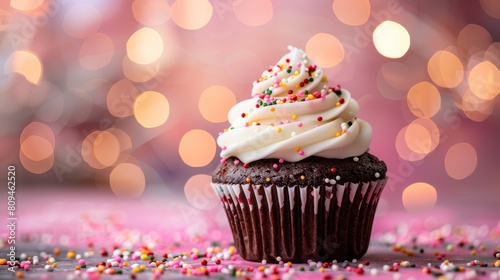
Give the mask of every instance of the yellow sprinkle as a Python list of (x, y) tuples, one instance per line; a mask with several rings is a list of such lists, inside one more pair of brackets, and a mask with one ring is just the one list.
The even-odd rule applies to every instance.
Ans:
[(476, 255), (477, 253), (477, 251), (475, 250), (471, 250), (471, 255)]
[(296, 120), (297, 119), (297, 115), (295, 114), (292, 115), (292, 120)]
[(133, 267), (132, 270), (133, 273), (137, 273), (141, 272), (141, 269), (138, 267)]
[(267, 177), (266, 180), (266, 182), (270, 182), (271, 178)]
[(265, 266), (261, 266), (259, 267), (258, 268), (259, 271), (264, 271), (265, 270)]
[(336, 137), (339, 137), (341, 135), (338, 131), (336, 134)]
[(299, 89), (300, 87), (299, 83), (298, 85), (297, 83), (295, 86), (296, 89)]
[(142, 265), (139, 267), (141, 271), (144, 271), (146, 268), (146, 266), (144, 265)]
[(279, 126), (276, 130), (276, 132), (280, 133), (282, 130)]
[(315, 99), (314, 95), (310, 94), (307, 95), (309, 96), (307, 96), (309, 100), (314, 100)]
[(319, 270), (319, 272), (324, 272), (325, 268), (324, 267), (320, 267)]
[(300, 178), (303, 180), (305, 179), (305, 176), (303, 175), (302, 174)]
[(140, 259), (143, 260), (147, 260), (148, 259), (148, 255), (146, 254), (141, 254)]
[(223, 132), (227, 132), (228, 130), (226, 127), (223, 131)]
[(298, 151), (296, 152), (300, 151), (300, 147), (295, 147), (295, 151)]
[(106, 266), (102, 265), (100, 265), (97, 267), (99, 272), (103, 272), (106, 268)]
[(342, 130), (342, 134), (345, 134), (346, 132), (346, 130)]
[(126, 261), (124, 261), (123, 264), (124, 267), (127, 267), (128, 266), (128, 262)]
[(337, 107), (341, 105), (340, 102), (337, 102), (336, 105)]
[(271, 107), (270, 110), (271, 112), (275, 112), (275, 108), (273, 107)]
[(72, 250), (71, 250), (67, 252), (67, 258), (71, 259), (75, 258), (75, 252)]
[(241, 270), (237, 270), (236, 273), (235, 277), (236, 276), (237, 277), (241, 277), (242, 273), (242, 271)]
[(321, 80), (322, 82), (326, 82), (327, 81), (327, 77), (326, 76), (322, 76)]
[(248, 176), (246, 179), (247, 184), (248, 183), (252, 182), (251, 181), (251, 180)]
[(296, 76), (298, 76), (300, 74), (299, 71), (295, 71), (294, 74)]
[(54, 262), (52, 265), (55, 269), (57, 267), (57, 263)]

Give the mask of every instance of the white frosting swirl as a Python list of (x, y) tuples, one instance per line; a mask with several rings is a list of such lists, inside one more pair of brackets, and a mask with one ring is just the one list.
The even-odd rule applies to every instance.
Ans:
[(343, 158), (357, 156), (367, 151), (372, 137), (372, 128), (368, 123), (356, 118), (359, 107), (348, 91), (337, 86), (329, 87), (321, 68), (314, 64), (301, 49), (289, 47), (290, 52), (280, 59), (277, 64), (267, 69), (258, 80), (254, 83), (252, 93), (253, 98), (238, 103), (229, 111), (228, 118), (231, 125), (226, 131), (218, 136), (217, 143), (222, 149), (220, 156), (224, 159), (233, 156), (246, 163), (265, 158), (274, 158), (294, 162), (301, 160), (309, 156), (318, 156), (328, 158)]

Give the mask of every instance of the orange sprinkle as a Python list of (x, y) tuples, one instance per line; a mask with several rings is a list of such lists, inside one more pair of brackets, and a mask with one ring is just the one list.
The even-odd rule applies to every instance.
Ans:
[(297, 152), (301, 150), (300, 147), (295, 147), (295, 151), (297, 151)]
[(247, 184), (248, 183), (252, 182), (251, 181), (251, 180), (248, 176), (246, 179)]

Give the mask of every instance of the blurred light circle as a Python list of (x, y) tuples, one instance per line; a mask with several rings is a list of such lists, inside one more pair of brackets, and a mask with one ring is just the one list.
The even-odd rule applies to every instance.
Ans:
[(476, 151), (474, 147), (468, 143), (457, 143), (448, 149), (445, 156), (445, 168), (448, 176), (457, 180), (461, 180), (466, 178), (472, 174), (475, 170), (477, 166), (477, 156)]
[(418, 182), (410, 185), (405, 188), (402, 195), (402, 201), (404, 206), (407, 211), (413, 213), (426, 211), (431, 210), (434, 208), (437, 201), (437, 192), (435, 188), (431, 185), (427, 183), (423, 182)]
[(406, 142), (406, 134), (408, 127), (409, 126), (404, 126), (398, 133), (395, 143), (395, 147), (398, 154), (401, 158), (407, 161), (413, 162), (421, 160), (426, 157), (427, 154), (415, 152), (409, 148)]
[(23, 11), (31, 10), (35, 9), (39, 7), (43, 4), (44, 0), (10, 0), (10, 6), (15, 9)]
[(214, 191), (211, 185), (211, 176), (203, 174), (200, 174), (190, 177), (184, 186), (184, 193), (189, 203), (196, 208), (202, 210), (210, 210), (216, 207), (219, 202), (219, 199), (217, 195)]
[(40, 119), (46, 122), (54, 122), (58, 120), (61, 116), (63, 112), (64, 108), (64, 98), (60, 91), (58, 87), (50, 82), (46, 81), (41, 81), (32, 91), (30, 97), (30, 105), (33, 113)]
[(107, 167), (108, 167), (100, 162), (97, 158), (94, 151), (95, 143), (99, 135), (103, 131), (95, 131), (86, 136), (82, 143), (81, 152), (82, 157), (85, 162), (90, 166), (96, 169), (103, 169)]
[(130, 137), (124, 130), (112, 127), (108, 129), (105, 131), (113, 135), (118, 142), (119, 148), (119, 157), (115, 163), (120, 163), (126, 161), (128, 158), (132, 149), (132, 143)]
[(27, 158), (33, 161), (40, 161), (47, 158), (52, 155), (54, 151), (52, 146), (47, 139), (36, 135), (32, 135), (22, 142), (21, 146), (21, 150)]
[(496, 65), (500, 65), (500, 42), (493, 42), (488, 48), (485, 53), (484, 55), (484, 59), (485, 61), (489, 61)]
[(435, 123), (431, 119), (423, 118), (418, 118), (411, 122), (407, 127), (405, 134), (405, 140), (407, 145), (411, 150), (415, 152), (424, 154), (428, 154), (434, 150), (438, 146), (440, 138), (440, 134), (439, 129)]
[(500, 19), (500, 2), (496, 0), (479, 0), (480, 4), (485, 13), (491, 17), (498, 19)]
[(371, 6), (369, 0), (334, 0), (332, 7), (336, 17), (343, 23), (347, 25), (353, 26), (357, 26), (365, 24), (370, 16)]
[(122, 63), (123, 68), (123, 72), (126, 78), (134, 82), (145, 82), (149, 81), (154, 78), (155, 78), (159, 71), (160, 67), (160, 59), (152, 63), (145, 65), (138, 64), (130, 60), (128, 56), (125, 56)]
[(21, 149), (19, 155), (20, 161), (21, 163), (24, 168), (31, 173), (36, 174), (42, 174), (48, 171), (53, 167), (54, 161), (54, 153), (51, 154), (47, 157), (39, 161), (33, 160), (29, 158), (24, 154), (22, 150)]
[(97, 70), (102, 68), (109, 64), (114, 54), (114, 45), (112, 39), (107, 35), (103, 33), (96, 33), (91, 35), (85, 40), (80, 49), (79, 58), (80, 65), (85, 68), (89, 70)]
[(28, 81), (33, 84), (37, 84), (41, 81), (43, 73), (43, 66), (38, 56), (34, 52), (23, 50), (18, 51), (14, 51), (7, 59), (5, 63), (4, 68), (5, 73), (9, 73), (14, 72), (23, 75), (26, 79)]
[(198, 107), (200, 111), (204, 118), (210, 122), (218, 123), (227, 121), (227, 116), (229, 111), (236, 103), (236, 98), (233, 92), (229, 89), (223, 86), (215, 85), (204, 90), (201, 95), (199, 100)]
[(470, 119), (477, 122), (481, 122), (487, 119), (492, 113), (494, 109), (495, 101), (494, 99), (490, 100), (485, 100), (480, 98), (475, 95), (469, 90), (467, 90), (462, 98), (461, 107), (459, 106), (463, 111), (466, 116)]
[(238, 20), (244, 24), (250, 26), (259, 26), (264, 24), (268, 22), (272, 19), (273, 15), (273, 6), (271, 0), (240, 0), (232, 2), (232, 7), (235, 15)]
[(190, 30), (194, 30), (199, 29), (205, 26), (210, 20), (212, 16), (213, 11), (213, 7), (211, 3), (207, 0), (177, 0), (170, 6), (170, 14), (173, 21), (180, 27), (184, 29)]
[(492, 42), (492, 38), (490, 34), (486, 29), (479, 25), (475, 24), (467, 24), (460, 32), (457, 41), (458, 47), (465, 57), (469, 57), (476, 53), (480, 51), (485, 51)]
[(107, 167), (113, 165), (117, 161), (120, 154), (120, 146), (119, 142), (114, 135), (106, 131), (101, 131), (103, 132), (98, 133), (95, 140), (94, 139), (93, 152), (95, 157), (102, 165)]
[(423, 81), (415, 85), (408, 91), (407, 100), (408, 106), (411, 112), (416, 116), (422, 118), (430, 118), (436, 114), (440, 110), (441, 106), (441, 97), (439, 92), (435, 86), (428, 82)]
[(164, 23), (170, 19), (170, 9), (169, 5), (167, 1), (159, 0), (135, 0), (132, 5), (132, 9), (134, 17), (138, 22), (146, 26), (156, 26)]
[(469, 74), (468, 80), (470, 89), (477, 97), (487, 100), (491, 100), (497, 96), (500, 92), (500, 71), (494, 64), (489, 61), (485, 61), (480, 63), (473, 67)]
[(145, 91), (138, 96), (135, 100), (134, 105), (134, 114), (136, 119), (143, 127), (148, 128), (152, 128), (160, 126), (164, 124), (168, 118), (170, 110), (170, 106), (168, 101), (166, 97), (160, 93), (155, 91)]
[(125, 198), (136, 198), (141, 196), (145, 188), (145, 177), (142, 169), (138, 166), (131, 163), (122, 163), (113, 168), (110, 174), (109, 179), (109, 183), (112, 190), (118, 197)]
[(306, 45), (306, 52), (311, 59), (321, 67), (326, 68), (335, 66), (341, 62), (344, 58), (344, 49), (342, 44), (337, 38), (332, 35), (325, 33), (318, 33), (311, 37), (308, 41)]
[(215, 156), (216, 148), (215, 140), (211, 134), (204, 130), (195, 129), (187, 132), (181, 139), (179, 146), (179, 153), (184, 163), (192, 167), (200, 167), (205, 166), (211, 162)]
[(457, 86), (462, 81), (463, 77), (463, 66), (459, 58), (452, 53), (448, 51), (437, 51), (429, 60), (427, 69), (430, 76), (433, 82), (442, 87), (449, 88), (453, 88)]
[(76, 4), (71, 6), (64, 16), (63, 23), (62, 27), (65, 32), (72, 37), (78, 39), (86, 38), (92, 34), (96, 33), (99, 29), (102, 23), (102, 16), (100, 12), (95, 7), (90, 4), (84, 2), (80, 2)]
[(51, 128), (45, 124), (38, 122), (32, 122), (26, 126), (21, 133), (20, 138), (20, 145), (22, 146), (23, 143), (31, 136), (38, 136), (48, 141), (49, 142), (53, 150), (55, 147), (55, 136)]
[(164, 48), (163, 40), (160, 34), (155, 30), (148, 27), (144, 27), (136, 31), (129, 39), (126, 44), (127, 56), (134, 62), (140, 64), (149, 64), (154, 62), (160, 58), (163, 52)]
[(373, 33), (373, 41), (376, 48), (379, 53), (384, 56), (390, 58), (399, 58), (406, 54), (409, 49), (410, 45), (410, 36), (408, 32), (405, 27), (400, 24), (393, 21), (386, 20), (379, 25), (375, 29)]
[(108, 110), (113, 116), (118, 117), (127, 117), (133, 114), (133, 106), (135, 98), (139, 95), (139, 92), (132, 82), (126, 79), (122, 79), (114, 84), (110, 89), (107, 96), (107, 106)]

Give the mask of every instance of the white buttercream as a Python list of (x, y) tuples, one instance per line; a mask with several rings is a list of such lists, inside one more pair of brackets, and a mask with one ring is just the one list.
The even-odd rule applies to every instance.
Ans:
[[(252, 91), (253, 98), (238, 103), (229, 111), (228, 118), (231, 125), (229, 129), (218, 137), (217, 142), (222, 149), (221, 158), (227, 158), (233, 155), (246, 163), (265, 158), (281, 158), (291, 162), (295, 162), (314, 155), (327, 158), (345, 158), (360, 155), (368, 150), (372, 135), (372, 128), (368, 123), (356, 118), (359, 108), (358, 104), (351, 96), (349, 91), (341, 88), (339, 95), (329, 86), (321, 68), (313, 63), (301, 49), (289, 47), (290, 53), (286, 54), (277, 64), (264, 72), (259, 80), (255, 82)], [(311, 81), (301, 86), (297, 86), (305, 80)], [(288, 93), (293, 90), (293, 95)], [(297, 100), (292, 101), (296, 96)]]

